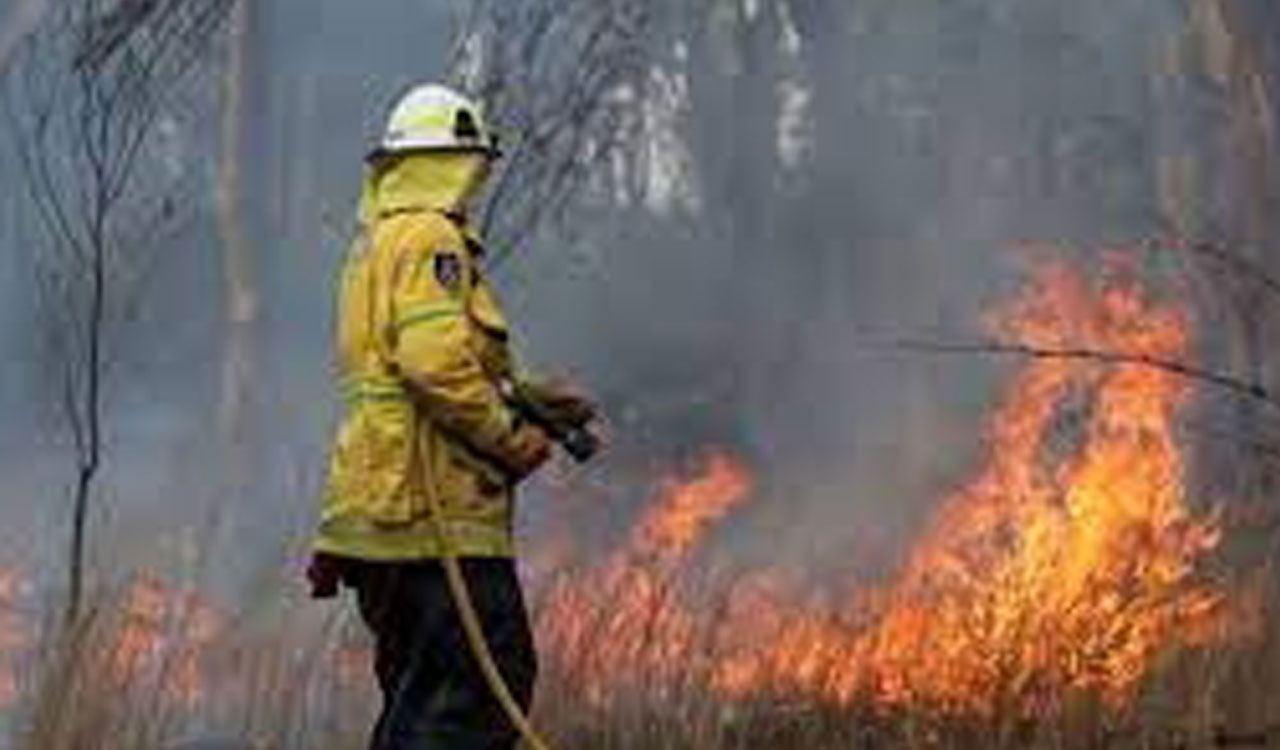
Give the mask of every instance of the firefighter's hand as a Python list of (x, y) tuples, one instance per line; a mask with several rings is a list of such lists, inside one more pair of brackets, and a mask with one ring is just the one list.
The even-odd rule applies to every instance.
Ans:
[(522, 424), (517, 427), (512, 439), (507, 468), (513, 482), (519, 482), (531, 475), (547, 461), (551, 454), (551, 443), (547, 435), (538, 427), (526, 424)]
[(520, 383), (520, 390), (553, 420), (558, 423), (581, 427), (595, 420), (599, 413), (599, 409), (592, 399), (579, 388), (563, 378), (553, 378), (545, 380)]
[(310, 585), (311, 597), (315, 599), (330, 599), (337, 596), (342, 577), (343, 567), (343, 558), (324, 552), (313, 553), (306, 571), (306, 577)]

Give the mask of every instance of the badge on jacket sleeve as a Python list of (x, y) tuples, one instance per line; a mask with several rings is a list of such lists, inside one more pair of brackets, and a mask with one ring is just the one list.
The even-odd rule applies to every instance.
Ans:
[(460, 286), (463, 275), (462, 259), (454, 252), (439, 252), (434, 255), (433, 266), (434, 274), (439, 284), (447, 290), (456, 291)]

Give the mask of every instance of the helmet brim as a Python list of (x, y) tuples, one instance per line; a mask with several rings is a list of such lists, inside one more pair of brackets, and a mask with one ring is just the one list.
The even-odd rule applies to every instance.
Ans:
[(364, 161), (369, 164), (374, 164), (396, 156), (418, 153), (480, 153), (495, 161), (504, 157), (506, 153), (496, 144), (490, 147), (476, 146), (462, 146), (452, 145), (448, 146), (428, 145), (410, 146), (399, 148), (389, 148), (382, 144), (378, 144), (366, 152)]

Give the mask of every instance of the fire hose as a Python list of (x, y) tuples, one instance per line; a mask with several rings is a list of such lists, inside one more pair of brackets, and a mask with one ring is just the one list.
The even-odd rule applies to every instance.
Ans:
[[(494, 659), (463, 573), (460, 560), (447, 533), (438, 522), (432, 526), (440, 546), (442, 564), (445, 572), (447, 585), (470, 649), (494, 698), (498, 701), (504, 713), (531, 750), (553, 750), (541, 736), (514, 697)], [(568, 423), (555, 419), (535, 401), (527, 398), (512, 384), (505, 382), (500, 386), (504, 397), (519, 417), (542, 429), (579, 463), (587, 461), (600, 449), (599, 439), (588, 430), (585, 423)], [(444, 506), (436, 493), (428, 493), (432, 511), (437, 520), (444, 517)]]
[[(495, 662), (463, 574), (459, 558), (453, 549), (451, 541), (439, 524), (433, 524), (441, 550), (441, 559), (444, 569), (449, 592), (459, 616), (469, 647), (493, 696), (498, 702), (509, 720), (532, 750), (552, 750), (551, 746), (543, 739), (512, 695), (511, 691)], [(443, 506), (434, 493), (430, 493), (433, 513), (440, 519)]]

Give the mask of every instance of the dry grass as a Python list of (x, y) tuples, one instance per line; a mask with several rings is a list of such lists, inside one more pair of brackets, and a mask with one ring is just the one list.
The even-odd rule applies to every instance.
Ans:
[[(353, 750), (361, 748), (376, 702), (358, 623), (346, 615), (319, 624), (299, 616), (280, 615), (221, 622), (211, 634), (192, 627), (196, 614), (176, 610), (165, 617), (140, 623), (137, 602), (123, 589), (99, 598), (76, 627), (64, 632), (46, 628), (24, 696), (14, 711), (13, 750), (228, 750), (314, 748)], [(603, 707), (591, 707), (549, 658), (541, 683), (537, 720), (562, 748), (578, 750), (900, 749), (993, 750), (1032, 748), (1039, 750), (1195, 750), (1280, 746), (1280, 628), (1267, 616), (1265, 630), (1252, 639), (1224, 647), (1165, 655), (1129, 708), (1119, 712), (1106, 710), (1096, 695), (1068, 695), (1061, 714), (1033, 719), (1015, 716), (955, 717), (919, 708), (881, 712), (865, 705), (836, 707), (797, 702), (793, 696), (775, 695), (728, 703), (691, 682), (678, 687), (653, 686)], [(319, 608), (301, 607), (314, 616)]]
[(353, 679), (352, 665), (331, 623), (276, 613), (232, 620), (213, 616), (208, 604), (188, 593), (152, 587), (153, 578), (100, 593), (73, 628), (44, 628), (21, 681), (26, 689), (10, 712), (14, 750), (129, 750), (292, 748), (324, 747), (339, 750), (361, 748), (372, 696)]

